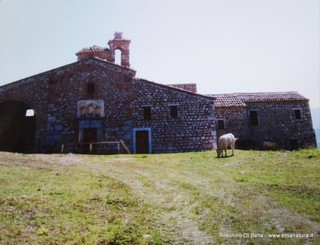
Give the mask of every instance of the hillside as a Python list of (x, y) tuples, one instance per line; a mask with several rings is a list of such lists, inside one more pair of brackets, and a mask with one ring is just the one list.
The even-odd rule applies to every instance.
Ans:
[(320, 147), (320, 108), (311, 108), (311, 113), (312, 117), (313, 127), (315, 131), (317, 141), (317, 145), (319, 149)]
[(305, 150), (297, 152), (282, 152), (236, 151), (236, 156), (217, 159), (214, 152), (153, 155), (116, 155), (112, 156), (64, 155), (29, 155), (6, 153), (0, 153), (0, 244), (231, 244), (313, 244), (320, 243), (320, 150)]
[(315, 132), (317, 141), (317, 147), (320, 148), (320, 128), (315, 128)]

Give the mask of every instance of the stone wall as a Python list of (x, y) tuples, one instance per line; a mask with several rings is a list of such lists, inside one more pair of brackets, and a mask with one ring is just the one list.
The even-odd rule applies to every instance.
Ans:
[[(11, 100), (22, 101), (34, 109), (37, 123), (36, 140), (37, 142), (36, 151), (57, 152), (63, 142), (78, 142), (81, 137), (78, 126), (82, 124), (82, 128), (91, 127), (90, 120), (98, 120), (102, 128), (97, 131), (102, 135), (98, 135), (98, 140), (117, 140), (125, 138), (122, 128), (127, 126), (131, 116), (130, 104), (132, 99), (131, 86), (132, 88), (131, 80), (135, 75), (135, 71), (105, 62), (94, 59), (89, 59), (65, 66), (25, 79), (0, 87), (0, 102), (10, 101)], [(103, 100), (105, 107), (104, 114), (98, 118), (79, 118), (77, 115), (77, 105), (79, 101), (94, 100)], [(88, 84), (93, 84), (93, 90), (92, 94), (88, 94)], [(114, 132), (108, 136), (108, 131)]]
[[(210, 150), (216, 148), (216, 136), (213, 99), (211, 98), (179, 89), (134, 78), (135, 74), (133, 70), (93, 58), (79, 61), (35, 76), (18, 81), (0, 88), (0, 102), (15, 100), (25, 102), (27, 107), (34, 109), (36, 121), (36, 143), (35, 151), (58, 152), (62, 143), (81, 143), (87, 140), (102, 141), (116, 141), (123, 140), (132, 152), (136, 144), (133, 133), (135, 129), (147, 128), (151, 130), (152, 148), (153, 153)], [(151, 120), (144, 120), (144, 109), (147, 106), (151, 108)], [(86, 132), (90, 129), (94, 129), (96, 134), (93, 138), (87, 139)]]
[[(283, 102), (247, 103), (248, 121), (249, 133), (248, 137), (256, 143), (256, 148), (261, 148), (261, 142), (266, 141), (272, 141), (277, 143), (282, 148), (288, 149), (303, 148), (315, 147), (315, 138), (313, 130), (310, 110), (308, 101), (289, 101), (287, 102)], [(258, 118), (258, 125), (252, 125), (250, 122), (250, 111), (256, 111)]]
[(250, 145), (248, 145), (248, 140), (246, 139), (249, 132), (249, 130), (247, 126), (247, 114), (246, 107), (216, 107), (216, 115), (217, 133), (217, 137), (218, 139), (221, 135), (229, 133), (233, 133), (236, 138), (238, 138), (237, 145), (241, 148), (246, 149), (250, 148)]
[[(83, 61), (71, 66), (64, 70), (59, 69), (50, 74), (52, 82), (51, 87), (53, 87), (55, 97), (51, 98), (51, 102), (48, 106), (48, 134), (47, 143), (56, 146), (63, 142), (83, 142), (83, 130), (87, 128), (97, 128), (97, 141), (112, 141), (124, 139), (123, 127), (126, 127), (130, 118), (130, 103), (132, 98), (131, 87), (131, 82), (132, 78), (135, 74), (134, 70), (127, 69), (101, 61), (92, 59)], [(97, 101), (104, 106), (103, 113), (95, 114), (91, 116), (85, 115), (79, 116), (79, 103)], [(88, 93), (88, 86), (94, 87), (92, 92)]]
[[(217, 131), (218, 138), (223, 134), (231, 132), (238, 138), (237, 144), (237, 148), (244, 149), (262, 149), (262, 144), (264, 141), (275, 142), (280, 148), (287, 149), (310, 148), (316, 147), (315, 136), (312, 125), (311, 115), (309, 105), (307, 100), (303, 101), (271, 102), (265, 102), (253, 103), (247, 102), (245, 107), (216, 107)], [(257, 121), (251, 122), (250, 113), (254, 112), (257, 117)], [(221, 121), (219, 126), (219, 120), (224, 121), (224, 128), (221, 128)]]
[[(44, 144), (46, 135), (47, 109), (47, 105), (48, 101), (47, 99), (48, 91), (47, 93), (48, 85), (45, 74), (40, 74), (40, 75), (32, 77), (27, 78), (19, 81), (8, 84), (0, 87), (0, 104), (7, 103), (14, 103), (19, 102), (25, 106), (25, 108), (32, 109), (35, 111), (36, 125), (35, 136), (35, 150), (41, 147), (40, 146)], [(3, 120), (3, 118), (0, 119)]]
[[(152, 152), (171, 152), (192, 151), (211, 150), (216, 148), (216, 136), (214, 110), (213, 103), (213, 99), (211, 98), (172, 88), (144, 80), (134, 79), (133, 89), (135, 98), (132, 104), (133, 128), (147, 128), (151, 129), (152, 139)], [(144, 120), (144, 107), (150, 107), (151, 113), (151, 120)], [(177, 114), (173, 118), (170, 111), (172, 106), (177, 108)]]

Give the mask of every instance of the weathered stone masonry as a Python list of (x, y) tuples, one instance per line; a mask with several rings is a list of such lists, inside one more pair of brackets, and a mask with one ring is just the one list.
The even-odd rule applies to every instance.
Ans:
[[(34, 76), (10, 85), (3, 86), (0, 94), (2, 101), (11, 101), (23, 99), (24, 95), (30, 99), (25, 99), (27, 105), (36, 111), (37, 126), (35, 151), (58, 152), (62, 143), (94, 141), (113, 141), (124, 140), (131, 151), (137, 152), (137, 132), (149, 130), (150, 136), (150, 146), (146, 152), (174, 152), (208, 150), (215, 148), (215, 120), (213, 116), (213, 102), (212, 98), (139, 79), (134, 78), (135, 72), (130, 69), (118, 66), (105, 61), (94, 58), (90, 58)], [(144, 120), (144, 106), (151, 106), (151, 120)], [(85, 139), (86, 129), (96, 129), (95, 135), (90, 139)], [(170, 106), (177, 107), (177, 118), (170, 118)], [(90, 103), (92, 107), (92, 116), (89, 112), (85, 111)], [(101, 107), (97, 113), (95, 107), (100, 107), (103, 103), (103, 114)], [(22, 88), (25, 92), (19, 98), (19, 92)], [(90, 85), (94, 91), (88, 94), (88, 89)], [(3, 140), (9, 142), (9, 137)], [(29, 100), (34, 102), (28, 104)], [(80, 106), (84, 107), (83, 112)]]
[[(92, 128), (98, 129), (95, 141), (105, 141), (107, 137), (108, 131), (115, 131), (114, 128), (117, 128), (117, 135), (112, 134), (108, 135), (108, 140), (117, 140), (122, 139), (123, 134), (122, 129), (126, 124), (130, 115), (130, 103), (132, 98), (131, 81), (135, 74), (131, 69), (124, 68), (102, 61), (94, 59), (87, 59), (68, 66), (64, 71), (59, 69), (55, 71), (55, 75), (51, 75), (51, 89), (55, 90), (54, 95), (48, 109), (48, 115), (51, 119), (48, 118), (47, 139), (47, 145), (57, 148), (63, 142), (82, 142), (86, 140), (83, 137), (85, 129)], [(77, 108), (79, 101), (95, 101), (102, 100), (103, 104), (103, 115), (78, 115), (79, 108)], [(91, 85), (93, 92), (87, 90)]]
[[(282, 147), (290, 149), (310, 147), (315, 147), (315, 136), (312, 128), (311, 117), (308, 100), (295, 92), (270, 93), (220, 94), (206, 96), (197, 94), (196, 84), (163, 85), (135, 77), (136, 72), (130, 68), (129, 55), (130, 40), (123, 39), (117, 32), (114, 39), (109, 41), (110, 48), (93, 47), (84, 49), (77, 53), (78, 61), (22, 80), (5, 85), (0, 87), (0, 150), (24, 152), (59, 152), (63, 143), (81, 144), (91, 142), (114, 141), (123, 140), (132, 153), (157, 153), (211, 150), (217, 148), (217, 140), (220, 135), (231, 132), (239, 138), (237, 147), (259, 149), (263, 141), (275, 141)], [(116, 49), (121, 50), (121, 65), (114, 64)], [(34, 116), (27, 116), (26, 112), (29, 108), (34, 111)]]
[(316, 146), (315, 135), (312, 125), (311, 114), (308, 99), (304, 97), (296, 92), (274, 92), (272, 93), (249, 93), (217, 94), (213, 95), (216, 99), (216, 106), (217, 128), (218, 136), (230, 131), (235, 133), (239, 139), (236, 145), (240, 148), (249, 149), (261, 149), (263, 141), (275, 142), (282, 148), (287, 149), (308, 148)]
[[(0, 145), (2, 150), (11, 150), (12, 148), (23, 151), (26, 147), (28, 151), (36, 148), (36, 145), (42, 145), (44, 142), (46, 130), (47, 100), (47, 93), (48, 83), (45, 81), (43, 76), (39, 75), (36, 80), (32, 77), (0, 87), (0, 113), (1, 117), (0, 126)], [(38, 115), (36, 121), (32, 118), (25, 118), (25, 110), (32, 108)], [(22, 147), (19, 142), (24, 141), (26, 137), (29, 137), (27, 130), (32, 131), (32, 142), (26, 142), (26, 145), (31, 143), (32, 146)], [(26, 128), (26, 127), (32, 119), (34, 124)], [(40, 83), (37, 81), (43, 81)]]
[[(216, 138), (213, 99), (209, 97), (203, 96), (162, 85), (139, 79), (134, 80), (134, 86), (135, 99), (132, 104), (134, 128), (150, 128), (152, 131), (153, 152), (171, 152), (192, 151), (209, 150), (216, 147)], [(145, 106), (151, 108), (151, 118), (145, 121), (143, 115)], [(177, 115), (173, 116), (169, 113), (173, 106), (177, 109)]]

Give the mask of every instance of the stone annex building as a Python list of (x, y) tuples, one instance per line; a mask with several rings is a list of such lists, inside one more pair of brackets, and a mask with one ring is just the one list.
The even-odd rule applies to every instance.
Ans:
[[(23, 79), (0, 87), (0, 150), (18, 152), (81, 152), (104, 153), (114, 150), (126, 150), (135, 153), (161, 153), (212, 150), (216, 148), (218, 136), (231, 131), (238, 139), (237, 148), (250, 149), (260, 149), (263, 141), (275, 142), (284, 149), (308, 148), (316, 147), (315, 135), (312, 124), (308, 99), (296, 92), (215, 94), (203, 95), (197, 93), (195, 84), (164, 85), (135, 77), (136, 72), (130, 68), (129, 51), (130, 40), (124, 39), (121, 33), (115, 33), (114, 39), (108, 42), (109, 48), (95, 46), (83, 49), (76, 54), (79, 61)], [(121, 50), (121, 64), (115, 64), (115, 50)]]

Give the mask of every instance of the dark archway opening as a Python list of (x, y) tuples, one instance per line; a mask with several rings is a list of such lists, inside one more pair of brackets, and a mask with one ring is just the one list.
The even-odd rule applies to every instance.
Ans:
[(0, 103), (0, 151), (4, 151), (24, 153), (30, 153), (34, 151), (35, 147), (36, 118), (36, 116), (33, 109), (25, 103), (16, 101), (8, 101), (6, 102)]

